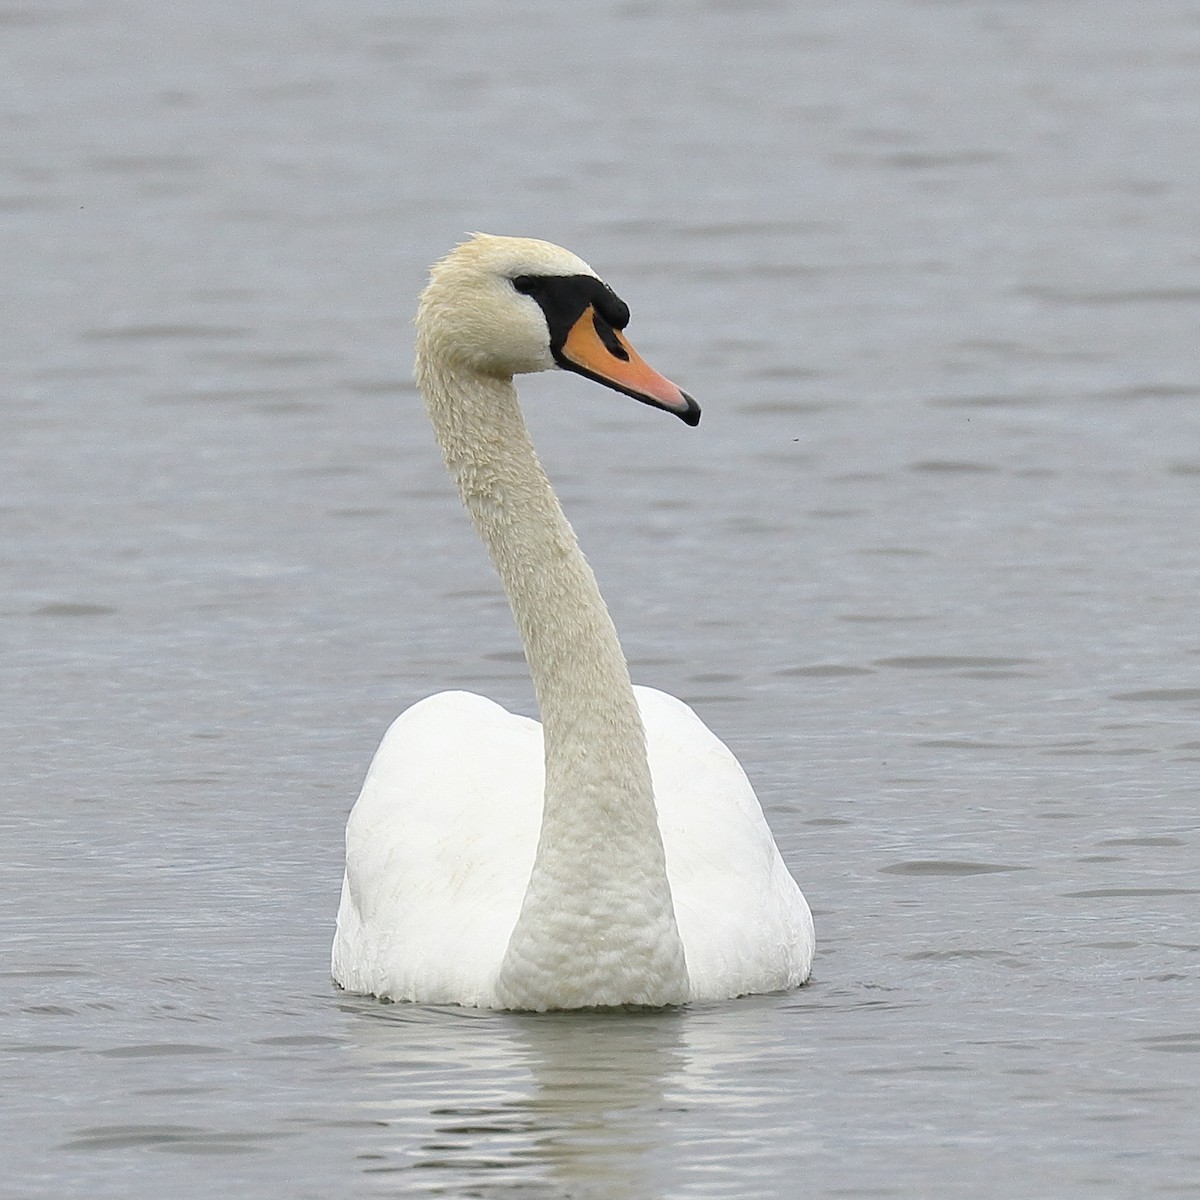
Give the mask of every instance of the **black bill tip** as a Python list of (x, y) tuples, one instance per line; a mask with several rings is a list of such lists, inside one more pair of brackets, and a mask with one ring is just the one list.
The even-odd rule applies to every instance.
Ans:
[(680, 393), (686, 403), (686, 407), (681, 410), (672, 410), (689, 426), (694, 427), (699, 424), (701, 417), (701, 408), (691, 395), (681, 389)]

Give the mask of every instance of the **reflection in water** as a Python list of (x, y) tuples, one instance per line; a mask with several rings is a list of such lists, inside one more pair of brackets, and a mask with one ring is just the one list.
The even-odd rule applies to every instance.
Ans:
[(431, 1176), (447, 1171), (446, 1186), (456, 1194), (469, 1182), (475, 1195), (499, 1194), (520, 1186), (521, 1194), (627, 1196), (654, 1194), (647, 1177), (662, 1160), (660, 1143), (671, 1136), (665, 1095), (676, 1088), (684, 1069), (686, 1013), (674, 1012), (576, 1013), (529, 1015), (387, 1005), (345, 998), (343, 1008), (359, 1019), (350, 1024), (355, 1051), (377, 1084), (370, 1101), (398, 1136), (387, 1157), (372, 1151), (365, 1172), (421, 1172), (421, 1186), (438, 1190)]
[(422, 1194), (551, 1196), (644, 1197), (669, 1195), (744, 1196), (750, 1179), (786, 1179), (797, 1158), (818, 1144), (799, 1099), (798, 1068), (810, 1052), (793, 1019), (812, 1006), (810, 988), (791, 996), (761, 997), (688, 1010), (515, 1014), (392, 1005), (347, 996), (342, 999), (357, 1070), (375, 1083), (364, 1089), (365, 1102), (391, 1135), (381, 1139), (373, 1125), (359, 1160), (368, 1174), (388, 1173)]

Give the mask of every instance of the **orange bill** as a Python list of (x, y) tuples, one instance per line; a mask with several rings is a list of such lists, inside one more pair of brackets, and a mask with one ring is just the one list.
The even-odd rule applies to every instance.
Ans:
[(700, 408), (692, 397), (647, 364), (622, 334), (597, 314), (593, 306), (589, 305), (571, 328), (561, 348), (560, 360), (570, 369), (643, 402), (673, 413), (690, 425), (699, 424)]

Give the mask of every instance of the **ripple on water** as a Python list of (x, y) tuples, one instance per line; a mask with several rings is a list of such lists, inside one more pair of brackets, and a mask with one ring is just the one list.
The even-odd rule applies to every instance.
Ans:
[(1117, 306), (1135, 304), (1161, 304), (1190, 303), (1200, 299), (1200, 290), (1189, 287), (1171, 288), (1158, 287), (1133, 290), (1115, 290), (1091, 291), (1039, 285), (1028, 285), (1019, 289), (1022, 293), (1045, 302), (1067, 306)]
[[(837, 619), (843, 622), (861, 624), (889, 624), (894, 623), (901, 624), (931, 621), (931, 616), (924, 614), (864, 612), (838, 614)], [(882, 661), (879, 665), (888, 665), (886, 661)]]
[(1096, 899), (1094, 898), (1138, 898), (1193, 895), (1200, 894), (1200, 888), (1174, 887), (1114, 887), (1112, 888), (1086, 889), (1061, 893), (1064, 898)]
[(1200, 1053), (1200, 1032), (1171, 1035), (1155, 1036), (1139, 1039), (1139, 1044), (1150, 1050), (1173, 1053)]
[(201, 340), (213, 338), (238, 338), (249, 335), (250, 330), (242, 327), (192, 323), (146, 323), (94, 328), (81, 331), (80, 338), (86, 341), (104, 341)]
[(879, 873), (909, 876), (964, 876), (1029, 870), (1030, 868), (1022, 865), (990, 863), (960, 860), (910, 860), (889, 865), (878, 869)]
[(1030, 407), (1044, 404), (1048, 398), (1041, 394), (984, 394), (938, 397), (925, 402), (932, 407), (954, 408), (959, 407), (976, 408)]
[(938, 460), (922, 460), (909, 464), (909, 469), (915, 472), (941, 474), (988, 474), (997, 472), (999, 468), (995, 465), (963, 460), (936, 459)]
[(963, 738), (944, 738), (918, 741), (913, 744), (919, 748), (936, 749), (957, 749), (975, 751), (1017, 750), (1026, 748), (1017, 743), (989, 742)]
[(1155, 847), (1174, 847), (1183, 846), (1187, 844), (1183, 839), (1171, 836), (1148, 836), (1144, 837), (1113, 838), (1103, 840), (1096, 844), (1103, 846), (1132, 846)]
[(122, 1046), (96, 1051), (99, 1056), (109, 1058), (152, 1058), (199, 1055), (215, 1055), (229, 1053), (228, 1048), (190, 1043), (147, 1043)]
[(1015, 657), (952, 655), (912, 655), (891, 657), (875, 661), (875, 666), (911, 670), (990, 670), (1035, 665), (1033, 659)]
[(56, 1054), (81, 1051), (84, 1047), (78, 1044), (38, 1043), (16, 1043), (4, 1045), (5, 1052), (13, 1054)]
[(256, 1039), (255, 1044), (267, 1046), (290, 1048), (303, 1048), (339, 1045), (343, 1044), (343, 1039), (322, 1035), (282, 1035)]
[(50, 965), (50, 966), (30, 968), (20, 968), (8, 970), (0, 970), (0, 978), (70, 978), (89, 977), (93, 976), (94, 972), (72, 966), (66, 966)]
[(923, 951), (911, 953), (904, 956), (907, 961), (920, 962), (950, 962), (980, 959), (991, 961), (1003, 966), (1014, 968), (1023, 968), (1027, 966), (1026, 962), (1005, 951), (985, 949), (959, 948), (958, 949)]
[(196, 387), (158, 392), (148, 397), (146, 402), (153, 406), (168, 406), (193, 405), (200, 407), (211, 405), (249, 405), (259, 412), (285, 414), (320, 410), (322, 406), (318, 401), (322, 394), (316, 389), (305, 388), (260, 386), (256, 387)]
[(99, 1150), (145, 1149), (206, 1155), (222, 1155), (252, 1152), (261, 1148), (257, 1143), (294, 1135), (280, 1132), (256, 1131), (250, 1133), (208, 1130), (193, 1126), (168, 1124), (90, 1126), (77, 1131), (76, 1135), (60, 1147), (65, 1150), (92, 1152)]
[(113, 615), (118, 610), (110, 606), (100, 604), (81, 602), (67, 602), (53, 602), (42, 605), (32, 611), (31, 615), (42, 617), (53, 617), (82, 618)]
[(776, 669), (772, 674), (778, 677), (832, 678), (869, 675), (874, 673), (870, 668), (838, 663), (819, 663), (808, 665), (800, 665)]

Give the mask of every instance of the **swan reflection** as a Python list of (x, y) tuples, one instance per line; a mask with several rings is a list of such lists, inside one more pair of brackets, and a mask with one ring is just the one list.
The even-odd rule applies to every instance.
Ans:
[[(785, 1095), (784, 1077), (794, 1078), (795, 1062), (780, 1074), (779, 1034), (789, 1025), (780, 997), (766, 997), (703, 1009), (568, 1012), (534, 1015), (378, 1003), (347, 996), (342, 999), (357, 1074), (366, 1081), (360, 1100), (373, 1124), (360, 1158), (364, 1173), (388, 1174), (397, 1194), (547, 1197), (644, 1197), (689, 1193), (689, 1179), (705, 1195), (736, 1195), (746, 1185), (745, 1162), (737, 1166), (738, 1153), (761, 1134), (776, 1140), (779, 1120), (795, 1121), (794, 1096)], [(787, 1055), (803, 1054), (792, 1044)]]

